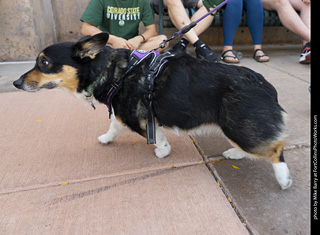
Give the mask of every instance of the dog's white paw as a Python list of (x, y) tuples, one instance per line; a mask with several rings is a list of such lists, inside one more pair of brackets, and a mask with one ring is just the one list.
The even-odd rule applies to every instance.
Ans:
[(101, 144), (106, 144), (104, 145), (108, 144), (113, 141), (114, 138), (110, 138), (112, 137), (107, 133), (105, 134), (104, 134), (100, 136), (97, 138), (98, 140)]
[(232, 148), (222, 153), (223, 156), (228, 159), (241, 159), (247, 156), (246, 155), (246, 154), (242, 152), (236, 148)]
[(162, 158), (166, 157), (170, 154), (171, 150), (171, 147), (169, 143), (167, 142), (164, 146), (158, 147), (155, 149), (155, 154), (158, 158)]
[(280, 162), (282, 163), (275, 163), (271, 165), (273, 165), (274, 173), (275, 171), (275, 176), (282, 190), (284, 190), (288, 188), (292, 185), (292, 181), (289, 170), (286, 163), (284, 162)]

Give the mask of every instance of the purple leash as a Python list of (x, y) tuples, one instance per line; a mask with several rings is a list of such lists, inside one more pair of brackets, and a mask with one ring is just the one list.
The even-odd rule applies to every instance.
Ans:
[(169, 41), (177, 39), (181, 36), (189, 31), (194, 27), (202, 20), (214, 12), (219, 9), (231, 0), (226, 0), (222, 2), (217, 6), (201, 17), (197, 20), (192, 22), (188, 25), (184, 27), (179, 31), (175, 33), (174, 33), (172, 37), (166, 40), (162, 40), (164, 41), (159, 45), (159, 47), (155, 49), (153, 50), (156, 50), (160, 48), (164, 48)]
[(203, 16), (201, 17), (197, 20), (196, 21), (197, 23), (204, 19), (205, 18), (209, 15), (213, 13), (215, 11), (219, 9), (231, 0), (226, 0), (222, 2), (217, 6), (209, 12)]
[(188, 25), (184, 27), (178, 32), (176, 33), (178, 36), (179, 37), (186, 33), (194, 27), (202, 20), (214, 12), (219, 9), (231, 0), (226, 0), (222, 2), (217, 6), (201, 17), (197, 20), (192, 22)]

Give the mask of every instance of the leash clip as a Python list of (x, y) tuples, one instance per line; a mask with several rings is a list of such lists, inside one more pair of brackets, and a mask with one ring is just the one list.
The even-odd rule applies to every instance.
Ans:
[(93, 102), (93, 94), (89, 96), (86, 95), (86, 99), (90, 104), (93, 109), (96, 110), (96, 108)]

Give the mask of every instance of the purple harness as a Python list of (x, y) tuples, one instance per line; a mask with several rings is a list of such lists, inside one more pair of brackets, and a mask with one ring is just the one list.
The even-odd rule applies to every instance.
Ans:
[(133, 50), (130, 55), (129, 59), (129, 63), (127, 71), (122, 75), (119, 81), (120, 82), (115, 82), (111, 84), (111, 87), (107, 94), (107, 101), (106, 105), (108, 109), (109, 113), (109, 119), (112, 113), (112, 101), (117, 92), (121, 89), (123, 82), (123, 80), (127, 74), (128, 75), (131, 72), (133, 68), (139, 64), (146, 58), (147, 58), (150, 53), (160, 54), (159, 53), (157, 50), (156, 52), (147, 52), (143, 51)]
[[(170, 52), (169, 54), (172, 56), (168, 56), (168, 53), (160, 54), (157, 50), (149, 52), (150, 51), (133, 50), (130, 55), (129, 58), (129, 63), (127, 71), (122, 75), (119, 81), (120, 82), (115, 82), (111, 84), (111, 88), (109, 90), (107, 94), (107, 105), (110, 115), (112, 114), (112, 101), (114, 97), (121, 88), (124, 79), (133, 69), (136, 66), (146, 59), (146, 58), (153, 57), (153, 59), (150, 64), (149, 67), (149, 71), (156, 72), (155, 76), (157, 76), (163, 66), (168, 60), (166, 59), (165, 58), (174, 56)], [(161, 58), (159, 61), (159, 55)]]
[(118, 82), (113, 82), (107, 94), (107, 98), (106, 105), (108, 109), (110, 119), (112, 112), (112, 103), (113, 99), (122, 87), (124, 79), (135, 67), (148, 58), (152, 58), (148, 68), (147, 73), (147, 78), (145, 82), (146, 92), (142, 99), (148, 110), (148, 120), (146, 129), (147, 131), (147, 144), (156, 144), (155, 121), (155, 116), (153, 110), (153, 88), (155, 79), (168, 61), (168, 59), (175, 55), (169, 52), (170, 51), (161, 54), (156, 50), (149, 52), (150, 51), (133, 50), (129, 57), (129, 63), (127, 71), (123, 74)]

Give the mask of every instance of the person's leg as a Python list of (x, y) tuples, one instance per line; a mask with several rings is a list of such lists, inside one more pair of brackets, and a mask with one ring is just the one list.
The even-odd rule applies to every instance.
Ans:
[[(210, 61), (218, 61), (221, 57), (215, 53), (208, 47), (204, 43), (200, 41), (198, 36), (195, 30), (191, 29), (188, 33), (184, 34), (182, 40), (174, 46), (171, 50), (172, 53), (180, 53), (184, 50), (189, 42), (193, 44), (197, 57), (197, 58), (204, 59)], [(191, 23), (191, 21), (185, 10), (184, 6), (181, 0), (164, 0), (164, 5), (168, 10), (169, 16), (173, 24), (180, 30), (185, 26)], [(202, 0), (195, 0), (191, 2), (202, 2)]]
[(254, 46), (254, 56), (258, 62), (265, 62), (269, 61), (269, 57), (262, 52), (262, 43), (263, 23), (264, 19), (263, 8), (261, 1), (262, 0), (244, 0), (244, 6), (246, 10), (247, 16), (247, 20), (248, 26), (250, 31)]
[[(301, 13), (299, 14), (301, 19), (308, 29), (310, 34), (311, 30), (311, 20), (310, 16), (311, 12), (311, 1), (303, 0), (305, 1), (295, 0), (290, 0), (290, 2), (295, 10), (299, 11)], [(300, 63), (307, 64), (311, 62), (311, 41), (306, 41), (308, 40), (303, 40), (304, 46), (301, 51), (301, 54), (299, 60)], [(310, 35), (310, 40), (311, 40), (311, 36)]]
[[(164, 6), (168, 9), (168, 13), (171, 20), (175, 27), (180, 30), (185, 26), (191, 23), (189, 17), (186, 12), (182, 2), (181, 0), (164, 0)], [(190, 43), (194, 44), (199, 38), (193, 28), (189, 32), (184, 35), (184, 36)]]
[[(197, 24), (194, 28), (195, 33), (199, 36), (202, 33), (210, 26), (215, 16), (209, 15), (198, 23)], [(197, 4), (197, 6), (198, 10), (195, 13), (191, 18), (191, 20), (192, 22), (197, 20), (209, 12), (203, 4), (202, 0), (199, 0)]]
[(301, 19), (289, 1), (290, 0), (262, 0), (263, 7), (268, 10), (272, 10), (277, 11), (278, 14), (281, 22), (286, 28), (301, 37), (304, 41), (304, 42), (308, 42), (311, 40), (310, 31), (303, 21)]
[[(303, 1), (299, 0), (290, 0), (291, 5), (292, 5), (295, 10), (300, 12), (300, 17), (303, 22), (309, 30), (310, 32), (311, 26), (311, 4), (305, 3)], [(309, 41), (305, 41), (304, 39), (304, 43), (306, 43)]]
[(243, 5), (243, 1), (241, 0), (230, 0), (227, 4), (224, 13), (223, 22), (223, 26), (224, 44), (223, 51), (224, 61), (227, 62), (239, 62), (239, 59), (235, 57), (234, 53), (231, 51), (233, 48), (233, 44), (234, 36), (240, 23), (242, 14)]

